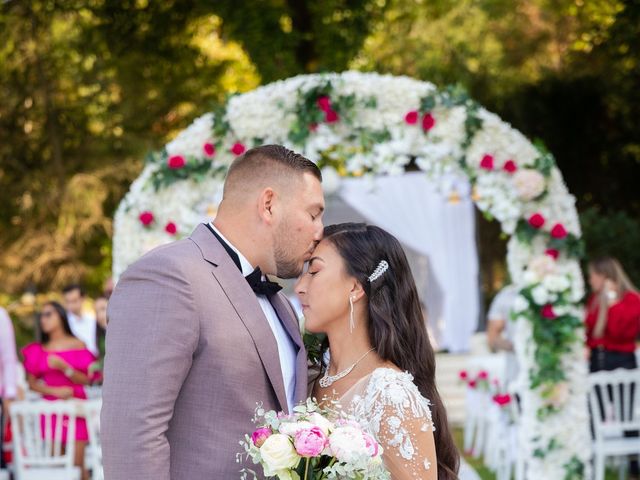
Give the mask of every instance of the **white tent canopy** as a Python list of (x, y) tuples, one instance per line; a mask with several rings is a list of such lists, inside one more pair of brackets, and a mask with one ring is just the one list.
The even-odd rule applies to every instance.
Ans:
[(342, 180), (339, 190), (327, 198), (327, 209), (324, 220), (325, 225), (350, 221), (371, 223), (380, 226), (397, 237), (405, 247), (417, 284), (420, 296), (427, 308), (428, 323), (439, 347), (456, 353), (469, 350), (469, 342), (478, 325), (479, 302), (478, 264), (475, 231), (474, 205), (462, 189), (468, 191), (468, 184), (463, 183), (456, 186), (462, 197), (458, 203), (449, 202), (422, 171), (396, 176), (381, 176), (373, 178), (347, 178)]

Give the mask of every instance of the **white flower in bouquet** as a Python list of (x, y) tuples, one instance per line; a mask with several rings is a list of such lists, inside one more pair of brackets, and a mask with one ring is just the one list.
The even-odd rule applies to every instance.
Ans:
[(330, 433), (335, 427), (330, 421), (320, 414), (314, 411), (309, 417), (309, 421), (314, 425), (318, 427), (327, 435), (331, 434)]
[(356, 461), (361, 457), (369, 455), (369, 450), (362, 431), (354, 426), (347, 425), (337, 427), (329, 437), (329, 445), (333, 454), (339, 461), (348, 463)]
[(549, 293), (543, 285), (537, 285), (531, 292), (534, 302), (538, 305), (543, 305), (547, 304), (550, 300)]
[(545, 180), (543, 175), (536, 170), (530, 169), (522, 169), (514, 173), (513, 178), (513, 182), (520, 198), (526, 201), (532, 200), (542, 194), (545, 189)]
[(284, 470), (295, 468), (302, 459), (297, 453), (289, 436), (277, 433), (268, 437), (260, 448), (260, 453), (263, 464), (265, 476), (273, 476)]
[(283, 434), (289, 436), (294, 437), (299, 431), (312, 428), (315, 425), (310, 422), (306, 421), (288, 421), (284, 420), (279, 426), (278, 431)]

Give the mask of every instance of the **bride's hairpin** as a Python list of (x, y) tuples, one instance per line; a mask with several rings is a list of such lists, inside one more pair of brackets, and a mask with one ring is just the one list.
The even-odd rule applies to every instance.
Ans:
[(381, 276), (388, 270), (389, 266), (387, 262), (388, 261), (382, 260), (378, 265), (374, 271), (368, 278), (370, 283), (374, 282), (376, 280)]

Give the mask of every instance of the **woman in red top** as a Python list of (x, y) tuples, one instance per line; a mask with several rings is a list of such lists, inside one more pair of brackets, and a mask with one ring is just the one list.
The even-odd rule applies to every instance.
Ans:
[(603, 257), (592, 261), (589, 265), (589, 282), (593, 293), (587, 303), (586, 321), (587, 339), (587, 344), (591, 351), (590, 362), (590, 368), (591, 372), (620, 368), (635, 369), (637, 365), (635, 353), (637, 336), (640, 332), (640, 295), (625, 273), (620, 264), (616, 259), (609, 257)]

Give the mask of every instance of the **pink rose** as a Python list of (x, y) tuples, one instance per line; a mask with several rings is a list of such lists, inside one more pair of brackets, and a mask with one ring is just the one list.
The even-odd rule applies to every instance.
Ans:
[(559, 256), (559, 250), (550, 248), (545, 250), (545, 254), (555, 260), (557, 260)]
[(508, 394), (497, 394), (493, 396), (493, 401), (500, 406), (504, 406), (510, 403), (511, 401), (511, 396)]
[(422, 127), (425, 132), (427, 132), (432, 129), (435, 125), (435, 120), (431, 113), (425, 113), (422, 119)]
[(507, 172), (510, 173), (514, 173), (517, 169), (517, 167), (514, 161), (513, 160), (509, 160), (503, 165), (503, 169)]
[(327, 445), (328, 440), (324, 432), (318, 427), (313, 427), (308, 429), (303, 429), (296, 433), (294, 441), (294, 446), (298, 454), (304, 457), (315, 457), (320, 455)]
[(488, 378), (488, 372), (484, 370), (483, 370), (478, 373), (478, 377), (476, 377), (480, 380), (487, 380)]
[(142, 224), (146, 227), (152, 224), (154, 220), (154, 216), (152, 212), (148, 211), (144, 211), (139, 215), (139, 219)]
[(459, 378), (462, 380), (466, 380), (468, 377), (468, 372), (465, 370), (463, 370), (459, 372)]
[(530, 225), (534, 228), (538, 229), (542, 227), (545, 223), (545, 219), (541, 214), (537, 213), (531, 216), (528, 221), (529, 225)]
[(211, 157), (215, 155), (215, 147), (212, 143), (208, 142), (204, 144), (203, 148), (204, 152), (207, 156)]
[(238, 156), (241, 155), (245, 152), (246, 148), (242, 143), (238, 142), (237, 142), (231, 147), (231, 151), (234, 155)]
[(558, 224), (555, 224), (551, 231), (551, 236), (554, 238), (558, 239), (562, 239), (566, 237), (567, 236), (567, 232), (565, 228), (561, 223), (556, 223)]
[(272, 435), (272, 433), (270, 429), (266, 427), (262, 427), (255, 430), (251, 436), (251, 440), (254, 445), (259, 448), (263, 445), (266, 439)]
[(480, 168), (487, 170), (493, 170), (494, 168), (494, 157), (488, 154), (483, 156), (480, 163)]
[(366, 448), (372, 458), (378, 456), (379, 452), (379, 446), (375, 439), (372, 436), (365, 432), (363, 432), (363, 437), (365, 442)]
[(328, 123), (334, 123), (339, 121), (339, 114), (335, 111), (330, 109), (330, 110), (325, 111), (325, 121)]
[(175, 223), (174, 222), (170, 222), (166, 224), (165, 229), (166, 232), (171, 235), (175, 235), (177, 232), (177, 227)]
[(167, 164), (170, 169), (179, 169), (184, 167), (186, 163), (186, 162), (183, 156), (179, 155), (175, 155), (168, 158)]
[(557, 318), (557, 316), (553, 309), (553, 307), (551, 304), (547, 304), (542, 307), (541, 312), (542, 317), (546, 319), (550, 319), (551, 320)]
[(317, 102), (316, 102), (319, 109), (326, 113), (327, 112), (331, 110), (331, 102), (329, 97), (327, 96), (320, 96), (322, 97), (318, 97)]
[(474, 380), (472, 380), (468, 382), (468, 386), (473, 389), (475, 389), (477, 385), (477, 382)]
[(419, 115), (417, 111), (409, 111), (405, 116), (405, 122), (410, 125), (414, 125), (417, 123)]

